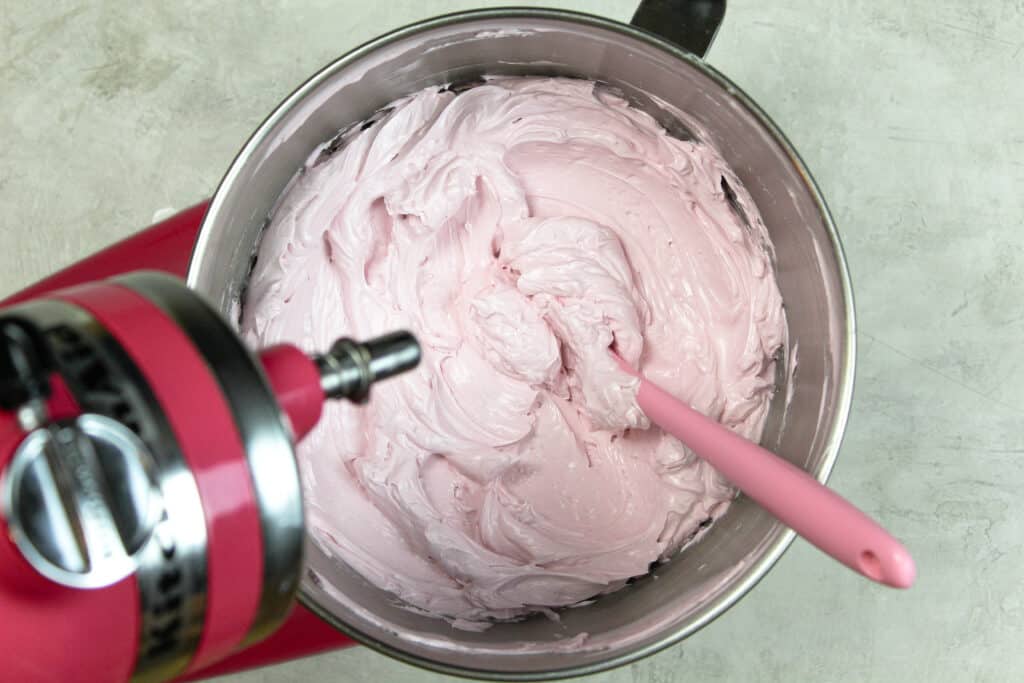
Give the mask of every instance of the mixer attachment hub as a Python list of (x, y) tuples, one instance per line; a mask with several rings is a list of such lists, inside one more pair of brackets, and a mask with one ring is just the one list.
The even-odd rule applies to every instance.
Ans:
[(357, 342), (348, 338), (339, 339), (327, 353), (313, 358), (321, 374), (321, 385), (326, 396), (333, 399), (346, 398), (357, 403), (364, 403), (368, 398), (372, 384), (415, 368), (421, 359), (421, 349), (415, 338), (408, 332), (400, 331), (381, 336), (365, 342)]

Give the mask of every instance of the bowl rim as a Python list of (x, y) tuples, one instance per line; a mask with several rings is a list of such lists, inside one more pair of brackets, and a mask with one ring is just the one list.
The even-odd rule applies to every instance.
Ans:
[[(502, 19), (527, 19), (574, 23), (611, 32), (644, 43), (694, 67), (726, 91), (772, 136), (802, 179), (823, 221), (837, 267), (845, 325), (841, 333), (845, 346), (837, 359), (839, 371), (832, 425), (822, 447), (824, 456), (814, 476), (826, 484), (836, 461), (850, 413), (854, 387), (856, 355), (856, 320), (852, 287), (848, 266), (838, 231), (818, 185), (792, 143), (759, 105), (730, 79), (702, 59), (658, 35), (632, 25), (583, 12), (557, 9), (509, 7), (478, 9), (448, 13), (404, 25), (365, 42), (326, 64), (286, 97), (257, 128), (230, 164), (207, 208), (188, 265), (186, 283), (191, 289), (197, 286), (198, 266), (209, 246), (211, 232), (224, 208), (225, 196), (260, 145), (280, 121), (327, 80), (373, 52), (425, 32), (459, 24)], [(309, 594), (304, 578), (299, 589), (299, 602), (330, 625), (369, 648), (406, 663), (447, 675), (488, 680), (517, 681), (554, 680), (597, 673), (640, 660), (679, 642), (702, 629), (739, 601), (765, 576), (790, 546), (797, 533), (785, 526), (775, 540), (771, 541), (758, 559), (742, 571), (727, 590), (703, 606), (699, 615), (682, 627), (664, 634), (647, 644), (592, 663), (554, 669), (519, 672), (500, 671), (441, 663), (388, 645), (328, 612)]]

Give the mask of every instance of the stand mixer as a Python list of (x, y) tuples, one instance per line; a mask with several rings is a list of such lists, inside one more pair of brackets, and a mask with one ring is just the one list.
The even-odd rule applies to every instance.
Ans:
[[(454, 630), (443, 621), (409, 611), (312, 542), (301, 558), (301, 505), (292, 442), (314, 424), (327, 392), (362, 392), (351, 367), (368, 369), (375, 345), (346, 344), (313, 360), (287, 346), (250, 357), (228, 327), (179, 284), (151, 274), (101, 282), (139, 269), (175, 274), (229, 318), (245, 286), (267, 215), (314, 148), (403, 95), (488, 75), (562, 75), (607, 83), (637, 97), (638, 106), (686, 111), (717, 142), (760, 208), (780, 260), (777, 276), (787, 306), (790, 344), (801, 351), (800, 371), (780, 378), (780, 407), (765, 439), (823, 484), (835, 462), (850, 408), (856, 343), (851, 286), (836, 228), (809, 171), (775, 124), (734, 84), (700, 60), (722, 19), (724, 0), (643, 0), (631, 25), (558, 10), (481, 10), (427, 20), (376, 39), (325, 67), (279, 105), (241, 150), (210, 203), (200, 204), (0, 302), (5, 336), (19, 352), (6, 355), (12, 395), (0, 410), (0, 543), (0, 651), (6, 654), (3, 680), (193, 680), (353, 644), (342, 631), (380, 652), (436, 671), (499, 680), (539, 680), (588, 674), (634, 661), (690, 636), (738, 601), (768, 572), (793, 539), (793, 532), (743, 497), (682, 562), (668, 562), (631, 587), (561, 614), (559, 623), (542, 618), (497, 625), (483, 632)], [(33, 508), (22, 499), (46, 493), (58, 513), (25, 522), (8, 511)], [(400, 349), (384, 365), (395, 370), (413, 361), (407, 338), (390, 336), (382, 345)], [(52, 465), (52, 450), (69, 451), (72, 472)], [(124, 484), (116, 498), (105, 489), (116, 474)], [(60, 540), (39, 548), (40, 527)], [(588, 648), (565, 647), (586, 637)], [(297, 582), (302, 605), (290, 599)]]
[[(395, 332), (364, 343), (342, 338), (326, 352), (312, 357), (287, 344), (250, 354), (232, 330), (199, 296), (165, 273), (141, 272), (52, 292), (0, 310), (0, 570), (0, 641), (8, 653), (3, 680), (161, 681), (196, 672), (278, 629), (291, 610), (302, 569), (304, 531), (301, 486), (292, 447), (317, 423), (325, 400), (366, 401), (372, 384), (415, 367), (421, 358), (418, 343), (409, 333)], [(190, 224), (173, 218), (171, 224), (187, 234)], [(89, 261), (78, 265), (83, 277), (89, 270)], [(91, 276), (110, 275), (97, 267)]]

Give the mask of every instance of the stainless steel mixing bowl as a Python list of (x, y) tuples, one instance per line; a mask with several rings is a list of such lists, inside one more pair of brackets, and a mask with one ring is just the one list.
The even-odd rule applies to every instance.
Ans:
[[(485, 74), (555, 75), (587, 78), (616, 86), (679, 134), (688, 134), (668, 112), (672, 106), (688, 114), (720, 150), (756, 201), (777, 251), (777, 278), (787, 307), (790, 347), (780, 366), (780, 389), (771, 411), (763, 443), (825, 481), (836, 457), (851, 401), (854, 360), (854, 315), (847, 271), (833, 222), (808, 170), (777, 127), (741, 90), (699, 58), (715, 33), (724, 1), (645, 1), (637, 17), (642, 24), (688, 43), (692, 51), (637, 27), (582, 14), (536, 10), (484, 10), (441, 17), (403, 28), (367, 43), (327, 66), (286, 99), (258, 129), (232, 164), (211, 202), (193, 256), (187, 281), (228, 314), (245, 284), (260, 234), (276, 200), (315, 147), (394, 100), (428, 86), (473, 80)], [(447, 623), (399, 608), (393, 596), (372, 586), (344, 564), (327, 556), (315, 543), (307, 543), (306, 569), (300, 592), (302, 602), (331, 623), (371, 647), (407, 661), (441, 671), (497, 679), (541, 679), (589, 673), (634, 660), (691, 635), (742, 597), (771, 567), (793, 539), (793, 533), (741, 496), (701, 541), (643, 579), (588, 606), (564, 610), (558, 623), (542, 616), (474, 632), (453, 629)], [(793, 371), (794, 348), (799, 362)]]

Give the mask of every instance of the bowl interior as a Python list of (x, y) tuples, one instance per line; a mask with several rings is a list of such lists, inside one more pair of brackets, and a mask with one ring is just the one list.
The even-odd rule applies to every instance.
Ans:
[[(696, 59), (625, 26), (592, 17), (552, 11), (482, 11), (433, 20), (380, 38), (331, 64), (289, 97), (255, 133), (227, 173), (205, 218), (189, 272), (189, 284), (209, 297), (222, 312), (235, 317), (261, 231), (277, 200), (314, 148), (397, 98), (426, 87), (497, 74), (572, 76), (600, 81), (616, 87), (678, 134), (710, 137), (739, 176), (759, 208), (775, 246), (777, 276), (786, 306), (790, 345), (779, 367), (779, 391), (772, 405), (763, 443), (824, 480), (832, 465), (846, 419), (851, 388), (853, 341), (852, 306), (841, 252), (828, 215), (805, 168), (767, 118), (730, 83)], [(563, 610), (557, 622), (542, 616), (477, 632), (455, 630), (446, 623), (399, 608), (391, 595), (372, 586), (309, 538), (302, 592), (304, 603), (348, 633), (390, 654), (440, 670), (488, 677), (529, 679), (584, 673), (634, 659), (691, 634), (738, 599), (769, 569), (793, 535), (742, 495), (700, 541), (643, 579), (588, 606)], [(687, 124), (673, 114), (684, 111)]]

